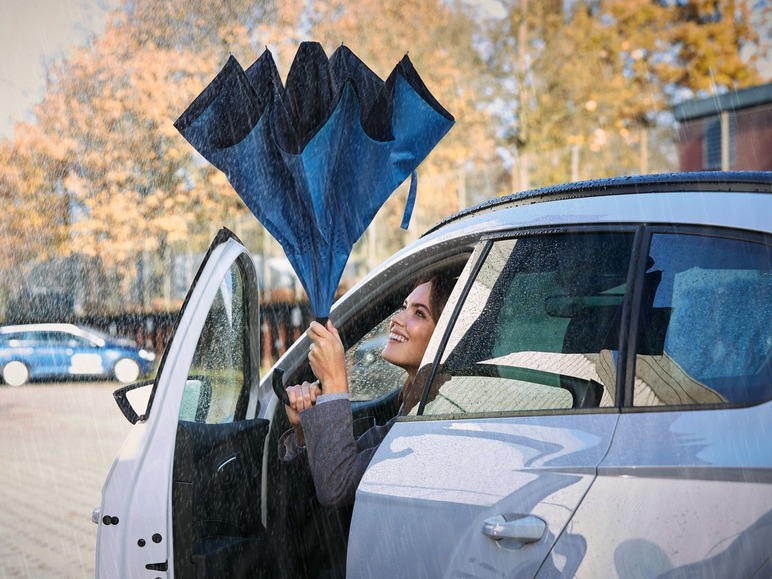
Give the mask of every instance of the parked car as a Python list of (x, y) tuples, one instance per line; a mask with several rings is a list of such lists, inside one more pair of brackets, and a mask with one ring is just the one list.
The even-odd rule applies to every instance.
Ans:
[(76, 377), (94, 377), (113, 378), (121, 382), (128, 383), (148, 374), (154, 366), (155, 354), (138, 347), (136, 343), (126, 339), (115, 338), (93, 329), (60, 323), (4, 326), (0, 328), (0, 365), (3, 381), (10, 386), (19, 386), (36, 379), (68, 379)]
[[(372, 345), (372, 331), (396, 310), (418, 277), (439, 269), (459, 276), (421, 365), (425, 399), (415, 411), (398, 419), (371, 462), (358, 490), (353, 510), (321, 507), (307, 474), (277, 461), (277, 439), (290, 426), (270, 384), (279, 367), (287, 385), (311, 378), (304, 336), (259, 380), (259, 317), (256, 274), (244, 246), (226, 229), (217, 236), (186, 301), (146, 403), (132, 407), (128, 399), (135, 385), (116, 391), (116, 399), (134, 426), (104, 485), (101, 506), (91, 515), (98, 524), (97, 573), (98, 577), (311, 577), (340, 575), (344, 565), (348, 577), (772, 577), (772, 447), (768, 439), (772, 407), (772, 173), (709, 173), (627, 177), (564, 185), (494, 200), (451, 216), (381, 265), (339, 300), (330, 314), (347, 348)], [(357, 420), (381, 424), (397, 413), (400, 382), (387, 379), (367, 397), (354, 385), (352, 409)]]

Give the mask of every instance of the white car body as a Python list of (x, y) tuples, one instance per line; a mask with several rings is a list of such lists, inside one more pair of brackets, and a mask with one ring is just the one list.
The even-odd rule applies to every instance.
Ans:
[[(444, 266), (461, 274), (422, 363), (434, 378), (452, 366), (454, 348), (465, 348), (483, 309), (471, 296), (492, 294), (505, 269), (497, 268), (493, 253), (508, 251), (567, 235), (630, 240), (628, 285), (614, 293), (554, 295), (544, 305), (560, 324), (578, 311), (577, 299), (607, 299), (619, 305), (623, 322), (612, 322), (614, 347), (600, 347), (594, 360), (611, 360), (617, 372), (611, 381), (580, 379), (599, 393), (592, 403), (578, 403), (582, 389), (558, 374), (570, 406), (487, 408), (491, 396), (466, 403), (464, 397), (487, 388), (522, 387), (524, 378), (503, 380), (510, 363), (533, 374), (581, 361), (568, 346), (551, 357), (548, 349), (535, 363), (517, 349), (481, 361), (498, 366), (495, 374), (454, 374), (437, 388), (456, 410), (442, 410), (440, 396), (428, 392), (418, 410), (399, 418), (379, 448), (359, 486), (353, 511), (325, 509), (316, 504), (308, 477), (277, 464), (276, 441), (288, 424), (271, 386), (275, 367), (283, 368), (288, 383), (308, 377), (308, 339), (301, 337), (259, 383), (257, 281), (251, 259), (233, 235), (220, 233), (182, 310), (174, 337), (163, 358), (148, 407), (138, 409), (134, 426), (106, 481), (98, 512), (97, 577), (339, 576), (358, 577), (653, 577), (658, 576), (759, 577), (772, 575), (772, 453), (765, 434), (772, 417), (768, 357), (740, 401), (718, 387), (678, 378), (668, 383), (699, 391), (693, 400), (644, 402), (659, 393), (639, 372), (650, 358), (670, 369), (664, 350), (649, 351), (644, 325), (645, 256), (661, 239), (666, 257), (670, 239), (757, 247), (762, 270), (752, 272), (761, 300), (772, 294), (772, 173), (643, 176), (569, 185), (491, 202), (452, 217), (385, 262), (340, 299), (330, 314), (348, 346), (368, 338), (367, 331), (386, 317), (421, 271)], [(357, 418), (380, 423), (394, 410), (398, 385), (352, 407)], [(199, 337), (212, 322), (226, 345), (244, 343), (239, 355), (207, 354), (218, 342)], [(705, 269), (692, 268), (669, 286), (671, 295)], [(772, 355), (772, 334), (747, 347)], [(588, 268), (617, 258), (601, 252), (586, 263)], [(683, 323), (677, 307), (671, 307), (667, 324)], [(772, 306), (758, 311), (762, 334)], [(582, 274), (582, 266), (568, 263), (572, 275)], [(224, 406), (217, 419), (210, 417), (215, 404)], [(694, 336), (694, 348), (705, 348), (705, 339)], [(684, 351), (683, 339), (672, 347)]]

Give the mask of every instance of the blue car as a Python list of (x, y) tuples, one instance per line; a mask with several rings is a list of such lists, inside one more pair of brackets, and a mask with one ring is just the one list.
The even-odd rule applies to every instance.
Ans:
[(8, 326), (0, 328), (0, 366), (4, 383), (11, 386), (20, 386), (32, 379), (64, 379), (76, 377), (98, 377), (113, 378), (123, 383), (132, 382), (151, 372), (156, 355), (138, 347), (136, 343), (126, 339), (114, 338), (95, 330), (70, 324), (51, 323)]

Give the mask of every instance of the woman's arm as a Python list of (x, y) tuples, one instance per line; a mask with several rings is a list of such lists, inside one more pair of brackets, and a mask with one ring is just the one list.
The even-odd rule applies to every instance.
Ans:
[(306, 455), (313, 477), (319, 502), (327, 506), (345, 506), (353, 504), (356, 490), (368, 466), (380, 443), (386, 435), (391, 425), (373, 427), (363, 434), (358, 440), (354, 440), (350, 403), (346, 398), (318, 404), (302, 413), (301, 418), (307, 441)]
[[(303, 453), (308, 462), (314, 481), (318, 498), (321, 503), (328, 506), (341, 506), (353, 504), (356, 489), (373, 455), (389, 428), (373, 427), (358, 440), (354, 440), (351, 407), (348, 398), (348, 381), (345, 366), (344, 349), (338, 333), (330, 321), (326, 327), (313, 321), (307, 332), (312, 343), (308, 357), (312, 370), (321, 383), (323, 395), (343, 396), (316, 404), (316, 398), (320, 393), (314, 384), (306, 383), (287, 389), (291, 404), (285, 408), (295, 433), (297, 449), (285, 444), (284, 456), (298, 457)], [(304, 442), (306, 446), (304, 453), (300, 449)]]

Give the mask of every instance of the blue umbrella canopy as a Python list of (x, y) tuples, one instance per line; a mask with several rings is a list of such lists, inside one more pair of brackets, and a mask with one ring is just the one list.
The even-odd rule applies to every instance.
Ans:
[[(454, 119), (430, 93), (406, 54), (384, 82), (345, 46), (339, 47), (329, 59), (320, 44), (306, 41), (300, 45), (284, 85), (268, 49), (245, 71), (232, 55), (219, 73), (174, 124), (176, 128), (205, 159), (224, 172), (232, 186), (264, 227), (279, 241), (308, 295), (315, 317), (327, 317), (346, 263), (354, 245), (393, 191), (411, 174), (453, 125)], [(406, 228), (415, 198), (415, 182), (413, 178), (403, 221)]]

